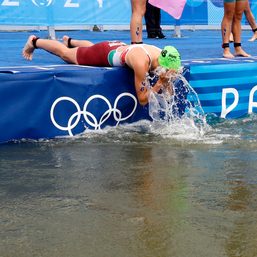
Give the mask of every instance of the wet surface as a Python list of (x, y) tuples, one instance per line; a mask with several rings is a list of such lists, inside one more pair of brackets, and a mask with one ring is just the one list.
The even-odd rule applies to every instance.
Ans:
[(96, 134), (87, 134), (76, 138), (37, 142), (19, 142), (0, 146), (0, 256), (25, 257), (35, 256), (70, 257), (88, 256), (92, 257), (135, 256), (163, 257), (240, 256), (245, 257), (256, 256), (257, 232), (256, 226), (257, 212), (257, 143), (254, 131), (255, 117), (240, 120), (214, 124), (209, 131), (200, 137), (192, 134), (178, 133), (161, 127), (157, 130), (146, 130), (146, 124), (142, 124), (138, 127), (127, 127)]

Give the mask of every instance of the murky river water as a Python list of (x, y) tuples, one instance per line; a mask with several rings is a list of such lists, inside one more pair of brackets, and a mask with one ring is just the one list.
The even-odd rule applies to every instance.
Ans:
[(257, 118), (251, 117), (240, 120), (214, 124), (204, 135), (200, 135), (183, 126), (175, 131), (167, 128), (159, 128), (149, 129), (149, 124), (140, 124), (134, 127), (125, 127), (94, 134), (89, 134), (73, 139), (62, 139), (38, 142), (19, 142), (0, 146), (0, 257), (30, 257), (34, 256), (55, 257), (113, 257), (117, 256), (128, 257), (219, 257), (228, 256), (257, 257), (257, 138), (256, 134)]

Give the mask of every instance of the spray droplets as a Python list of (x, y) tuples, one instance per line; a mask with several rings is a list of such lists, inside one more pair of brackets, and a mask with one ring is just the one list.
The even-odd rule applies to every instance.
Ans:
[(206, 117), (202, 108), (197, 94), (182, 74), (183, 68), (178, 72), (169, 72), (163, 68), (159, 67), (153, 72), (154, 73), (147, 76), (146, 83), (149, 89), (152, 85), (150, 83), (154, 77), (158, 77), (164, 74), (168, 76), (168, 83), (163, 86), (162, 90), (158, 93), (156, 93), (151, 90), (149, 96), (149, 114), (153, 121), (162, 124), (169, 126), (173, 129), (176, 127), (179, 128), (180, 132), (185, 128), (185, 134), (189, 127), (198, 133), (202, 134), (210, 128), (206, 121)]

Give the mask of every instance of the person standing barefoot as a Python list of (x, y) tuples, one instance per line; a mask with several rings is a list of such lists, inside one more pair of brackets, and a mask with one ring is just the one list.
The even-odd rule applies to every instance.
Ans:
[[(241, 25), (242, 15), (245, 9), (246, 1), (244, 0), (224, 0), (224, 14), (223, 19), (221, 24), (222, 38), (223, 57), (228, 58), (233, 58), (236, 56), (249, 57), (250, 55), (248, 54), (242, 49), (241, 44)], [(233, 55), (230, 51), (229, 44), (229, 40), (231, 32), (231, 27), (234, 38), (234, 43), (235, 55)]]
[(253, 14), (250, 7), (249, 0), (246, 0), (246, 6), (244, 12), (245, 15), (247, 20), (251, 27), (254, 34), (253, 35), (251, 39), (248, 40), (252, 42), (255, 41), (257, 38), (257, 27), (254, 15)]
[[(244, 13), (249, 24), (250, 25), (253, 32), (253, 36), (247, 41), (251, 41), (252, 42), (256, 40), (257, 38), (257, 26), (255, 18), (252, 12), (250, 7), (249, 0), (246, 0), (246, 4), (245, 8)], [(229, 41), (232, 42), (234, 42), (234, 40), (232, 32), (231, 32)]]

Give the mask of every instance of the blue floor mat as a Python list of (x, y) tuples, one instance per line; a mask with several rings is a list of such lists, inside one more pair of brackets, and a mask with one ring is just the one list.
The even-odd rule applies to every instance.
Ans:
[[(182, 37), (180, 38), (173, 37), (174, 31), (164, 31), (167, 38), (162, 40), (158, 39), (147, 39), (145, 31), (143, 35), (144, 43), (148, 44), (152, 44), (162, 48), (166, 45), (173, 45), (180, 51), (182, 60), (213, 58), (218, 58), (222, 57), (221, 38), (221, 34), (219, 30), (200, 30), (194, 31), (186, 30), (182, 30)], [(42, 50), (35, 51), (34, 57), (32, 62), (24, 60), (21, 54), (22, 49), (29, 35), (34, 34), (42, 38), (47, 38), (49, 32), (45, 31), (32, 31), (28, 32), (0, 32), (0, 66), (18, 66), (41, 65), (45, 65), (60, 64), (64, 63), (61, 59)], [(120, 40), (130, 44), (130, 35), (129, 31), (105, 31), (101, 32), (87, 31), (79, 31), (57, 31), (56, 33), (57, 39), (61, 39), (63, 35), (67, 34), (73, 38), (89, 40), (93, 42), (97, 42), (107, 40)], [(249, 42), (248, 40), (252, 35), (252, 31), (248, 30), (242, 32), (242, 45), (245, 51), (254, 56), (257, 55), (256, 46), (257, 42)]]

